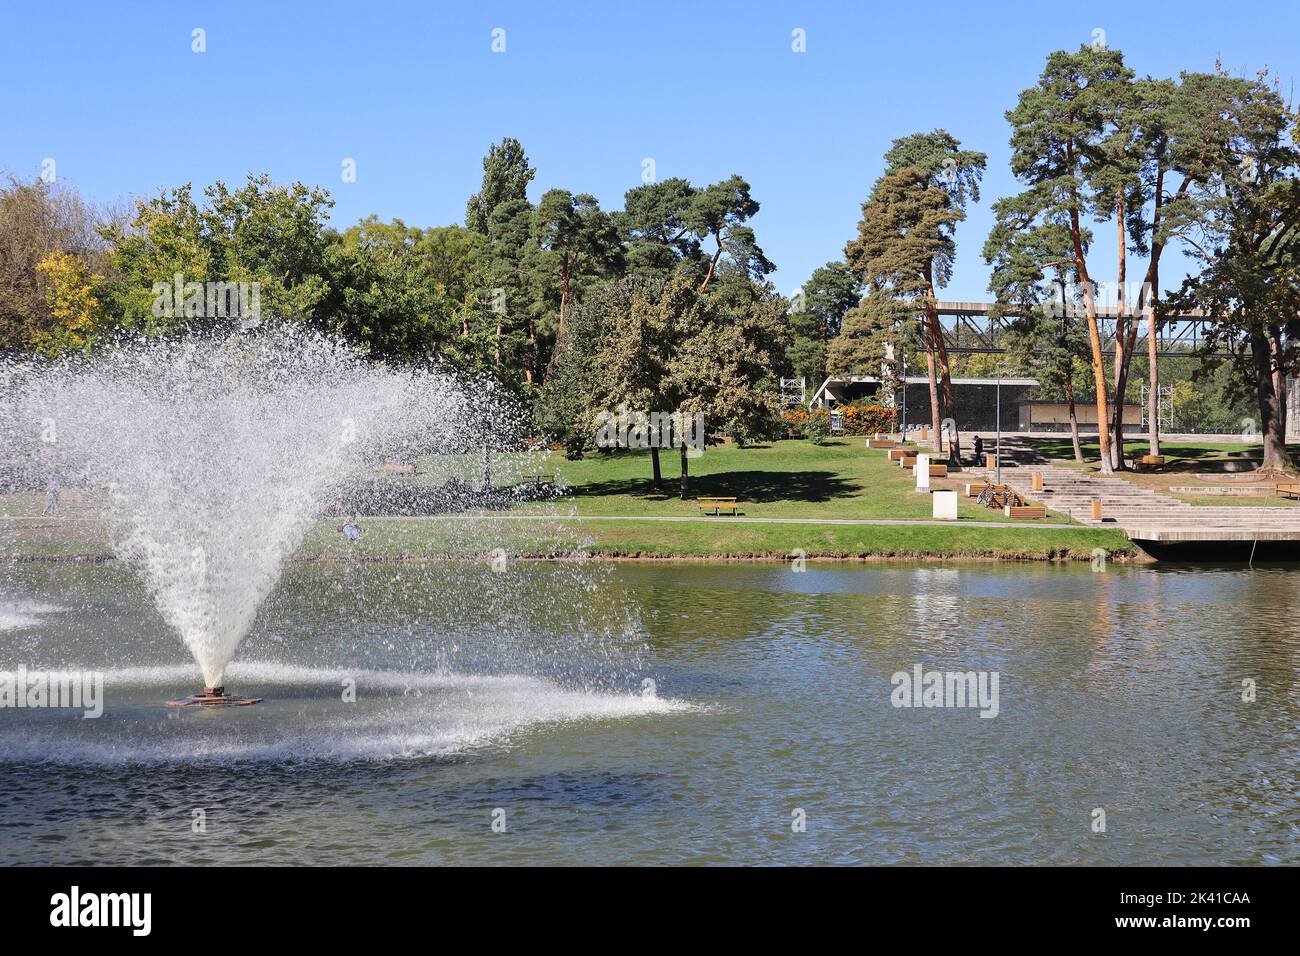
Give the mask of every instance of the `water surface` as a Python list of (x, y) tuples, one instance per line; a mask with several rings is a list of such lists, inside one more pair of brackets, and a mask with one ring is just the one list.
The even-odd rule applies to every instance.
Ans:
[[(231, 690), (267, 697), (257, 708), (179, 712), (162, 704), (199, 686), (198, 670), (129, 572), (114, 566), (14, 566), (0, 573), (0, 668), (97, 668), (107, 671), (105, 716), (93, 721), (67, 711), (0, 709), (0, 855), (9, 863), (460, 863), (1271, 864), (1300, 862), (1297, 744), (1300, 576), (1293, 571), (971, 565), (811, 566), (802, 574), (777, 565), (514, 565), (504, 575), (465, 565), (301, 565), (291, 566), (226, 675)], [(983, 720), (975, 710), (893, 708), (891, 674), (914, 667), (999, 673), (999, 716)], [(1242, 680), (1255, 681), (1257, 700), (1242, 702)], [(1106, 833), (1091, 831), (1096, 808), (1106, 811)], [(806, 832), (791, 832), (796, 808), (806, 815)]]

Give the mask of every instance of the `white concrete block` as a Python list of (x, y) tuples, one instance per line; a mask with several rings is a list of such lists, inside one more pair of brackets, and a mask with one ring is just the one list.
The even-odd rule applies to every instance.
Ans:
[(933, 518), (939, 520), (958, 520), (958, 496), (956, 491), (948, 490), (937, 490), (931, 493), (933, 514)]

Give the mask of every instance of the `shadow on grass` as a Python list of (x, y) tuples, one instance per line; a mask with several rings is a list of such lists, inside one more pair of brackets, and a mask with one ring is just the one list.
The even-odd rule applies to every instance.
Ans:
[[(751, 502), (801, 501), (806, 502), (826, 502), (836, 498), (857, 496), (862, 490), (859, 485), (829, 471), (811, 471), (789, 472), (755, 470), (689, 476), (690, 496), (733, 496)], [(602, 481), (572, 487), (575, 497), (601, 497), (613, 495), (624, 495), (649, 498), (676, 497), (679, 487), (679, 477), (665, 475), (663, 493), (656, 492), (648, 478)]]

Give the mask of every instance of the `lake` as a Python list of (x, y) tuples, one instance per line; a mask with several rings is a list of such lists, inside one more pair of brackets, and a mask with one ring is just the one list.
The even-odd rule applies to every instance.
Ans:
[[(84, 670), (104, 673), (103, 716), (85, 720), (77, 709), (0, 708), (0, 853), (8, 863), (352, 864), (1295, 864), (1300, 862), (1300, 698), (1298, 692), (1300, 577), (1294, 570), (1014, 565), (811, 564), (802, 573), (780, 564), (513, 564), (503, 573), (468, 564), (292, 564), (226, 674), (229, 691), (266, 697), (257, 707), (180, 710), (164, 704), (201, 686), (198, 670), (132, 573), (117, 565), (33, 564), (0, 568), (0, 670)], [(941, 679), (931, 703), (964, 703), (951, 692), (971, 676), (966, 706), (896, 706), (917, 669)]]

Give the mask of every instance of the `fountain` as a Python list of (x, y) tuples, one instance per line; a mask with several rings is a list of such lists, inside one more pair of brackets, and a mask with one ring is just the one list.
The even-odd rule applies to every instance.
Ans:
[(122, 343), (92, 355), (5, 365), (1, 379), (7, 430), (66, 484), (102, 490), (117, 555), (142, 571), (159, 612), (182, 639), (201, 671), (204, 692), (170, 702), (175, 706), (243, 706), (260, 700), (226, 694), (224, 674), (288, 556), (301, 544), (325, 502), (345, 481), (390, 456), (463, 449), (479, 442), (494, 399), (489, 389), (475, 388), (473, 397), (446, 374), (395, 369), (368, 361), (347, 345), (315, 333), (267, 325), (254, 331), (232, 331), (173, 340)]

